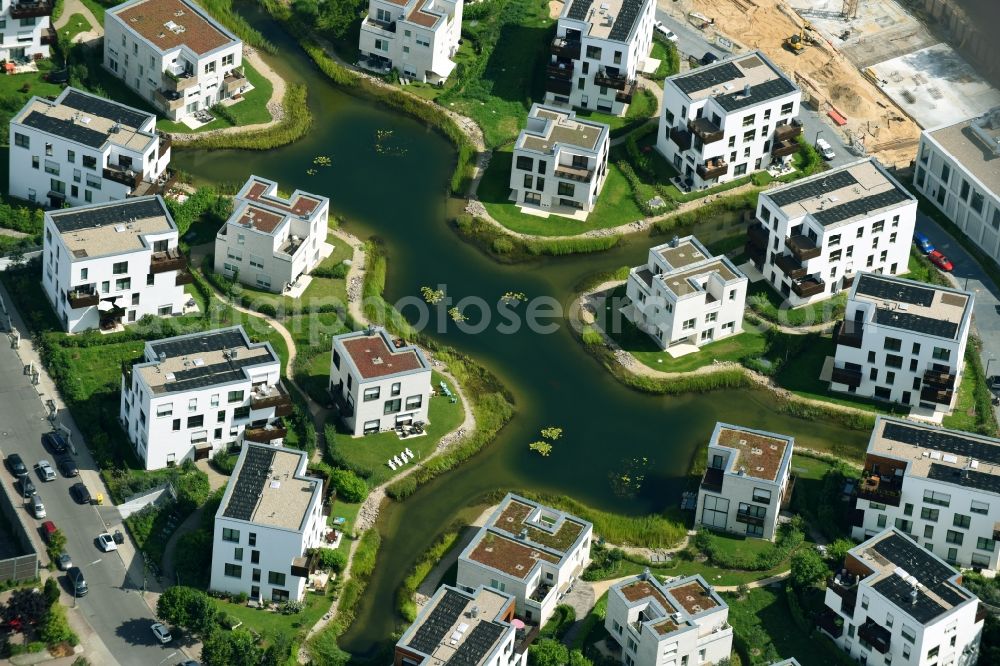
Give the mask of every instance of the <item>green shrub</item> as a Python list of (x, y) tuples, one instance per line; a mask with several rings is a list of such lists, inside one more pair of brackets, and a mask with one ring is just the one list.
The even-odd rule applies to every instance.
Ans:
[(508, 254), (514, 251), (514, 243), (511, 239), (503, 237), (498, 237), (492, 241), (492, 250), (498, 254)]
[(583, 342), (588, 345), (604, 345), (604, 337), (599, 331), (592, 326), (588, 325), (583, 328), (581, 335)]
[(573, 624), (576, 620), (576, 613), (572, 606), (565, 604), (560, 604), (553, 609), (553, 613), (548, 622), (544, 625), (540, 631), (541, 638), (550, 638), (561, 639)]
[(780, 527), (776, 541), (760, 551), (725, 548), (719, 548), (720, 542), (709, 532), (702, 529), (695, 538), (694, 544), (709, 560), (712, 564), (721, 568), (749, 571), (764, 571), (775, 567), (786, 560), (804, 541), (804, 535), (801, 528), (801, 520), (794, 521)]
[(217, 149), (266, 150), (292, 143), (304, 137), (312, 125), (313, 119), (307, 103), (307, 91), (305, 86), (300, 84), (292, 84), (287, 87), (282, 102), (284, 113), (282, 120), (274, 126), (236, 134), (200, 134), (182, 144), (185, 149), (212, 150)]
[(358, 503), (364, 501), (368, 493), (368, 487), (365, 481), (350, 470), (342, 469), (334, 469), (331, 473), (331, 483), (336, 490), (338, 498), (350, 503)]
[(345, 554), (338, 550), (324, 548), (320, 548), (316, 550), (320, 566), (338, 573), (343, 570), (347, 563), (347, 558)]
[(416, 617), (417, 610), (414, 598), (417, 590), (434, 567), (447, 553), (455, 543), (458, 537), (458, 531), (449, 531), (434, 542), (430, 548), (416, 561), (396, 593), (397, 609), (402, 617), (408, 622), (413, 622)]

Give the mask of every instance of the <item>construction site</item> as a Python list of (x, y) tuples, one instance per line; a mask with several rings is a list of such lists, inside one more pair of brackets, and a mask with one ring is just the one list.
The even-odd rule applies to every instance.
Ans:
[[(928, 128), (980, 114), (1000, 104), (1000, 93), (972, 68), (957, 51), (932, 33), (912, 12), (894, 0), (676, 0), (669, 9), (676, 14), (682, 13), (715, 44), (733, 43), (732, 52), (760, 49), (787, 72), (793, 73), (809, 105), (828, 118), (858, 155), (871, 154), (888, 166), (906, 167), (914, 157), (921, 128)], [(691, 14), (709, 21), (690, 20)]]

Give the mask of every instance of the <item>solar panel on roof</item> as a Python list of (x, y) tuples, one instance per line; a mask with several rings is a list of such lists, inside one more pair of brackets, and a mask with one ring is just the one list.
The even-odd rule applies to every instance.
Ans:
[(970, 469), (962, 469), (938, 463), (932, 463), (927, 474), (927, 478), (943, 482), (952, 483), (967, 488), (996, 493), (1000, 493), (1000, 479), (997, 475)]
[(1000, 443), (992, 440), (987, 441), (971, 438), (955, 432), (915, 427), (908, 424), (891, 421), (884, 422), (882, 436), (887, 439), (920, 447), (967, 457), (992, 464), (1000, 464)]
[[(872, 548), (891, 563), (917, 579), (920, 584), (931, 591), (952, 607), (965, 601), (965, 597), (957, 591), (949, 581), (956, 574), (955, 570), (939, 561), (924, 549), (896, 533), (892, 533), (874, 544)], [(912, 585), (894, 574), (875, 584), (874, 588), (912, 615), (917, 621), (928, 622), (947, 610), (920, 590), (918, 594), (917, 603), (913, 605), (911, 595)]]
[(245, 456), (236, 481), (232, 489), (229, 500), (223, 515), (225, 517), (242, 520), (251, 520), (261, 493), (270, 473), (275, 454), (275, 450), (271, 448), (248, 445)]
[(862, 274), (859, 279), (856, 289), (857, 293), (881, 299), (901, 302), (930, 308), (934, 300), (935, 290), (920, 286), (897, 281), (884, 279), (868, 274)]
[(73, 208), (50, 213), (56, 228), (63, 233), (89, 228), (128, 223), (131, 219), (145, 219), (166, 215), (166, 209), (156, 197), (151, 198), (129, 199), (124, 201), (92, 208)]
[(168, 392), (184, 391), (236, 381), (244, 378), (243, 368), (273, 361), (270, 357), (262, 356), (247, 358), (235, 358), (223, 363), (189, 368), (174, 372), (176, 381), (170, 382), (164, 385), (164, 390)]
[(880, 325), (887, 326), (903, 330), (921, 333), (947, 339), (954, 339), (958, 329), (957, 323), (921, 315), (882, 308), (878, 308), (875, 315), (875, 322)]
[(875, 211), (901, 203), (910, 199), (908, 194), (898, 189), (894, 189), (866, 197), (849, 201), (839, 205), (831, 207), (813, 214), (814, 218), (825, 226), (858, 216), (865, 216)]
[(750, 87), (749, 94), (745, 94), (743, 90), (717, 96), (716, 101), (727, 111), (735, 111), (756, 104), (785, 95), (795, 90), (794, 86), (784, 78), (776, 78)]
[(246, 348), (246, 343), (241, 329), (237, 328), (209, 332), (195, 336), (168, 339), (151, 343), (152, 349), (157, 355), (163, 353), (168, 358), (194, 355), (200, 353), (236, 348)]
[(717, 86), (724, 83), (742, 77), (742, 71), (731, 62), (727, 62), (711, 67), (698, 69), (693, 73), (672, 79), (679, 89), (687, 95)]
[(62, 101), (62, 105), (99, 117), (106, 118), (132, 128), (137, 128), (154, 116), (152, 114), (140, 112), (107, 99), (84, 94), (76, 90), (70, 90)]
[(432, 654), (439, 644), (461, 615), (469, 600), (466, 596), (449, 589), (445, 593), (419, 627), (407, 646), (428, 655)]
[(936, 618), (947, 610), (927, 595), (919, 591), (915, 601), (911, 596), (912, 586), (896, 574), (893, 574), (873, 585), (874, 589), (921, 623), (926, 623)]
[(107, 138), (106, 134), (78, 124), (71, 120), (52, 117), (37, 111), (33, 111), (20, 121), (23, 125), (93, 148), (100, 148), (105, 142)]
[(492, 622), (480, 622), (468, 635), (448, 662), (449, 666), (478, 666), (489, 653), (505, 631), (505, 627), (491, 621)]
[(567, 17), (576, 20), (586, 20), (588, 12), (593, 3), (593, 0), (574, 0), (573, 4), (570, 7)]
[(846, 170), (831, 173), (815, 179), (770, 193), (765, 193), (777, 206), (782, 207), (801, 201), (823, 195), (859, 183), (854, 175)]
[(625, 41), (628, 37), (641, 11), (643, 4), (643, 0), (624, 0), (609, 34), (609, 39), (619, 41)]

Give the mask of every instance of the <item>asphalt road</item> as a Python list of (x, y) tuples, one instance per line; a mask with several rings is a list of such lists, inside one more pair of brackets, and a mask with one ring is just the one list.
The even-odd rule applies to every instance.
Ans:
[[(55, 481), (42, 482), (32, 468), (29, 472), (47, 511), (47, 516), (68, 538), (67, 550), (76, 566), (82, 567), (90, 593), (78, 600), (80, 611), (117, 661), (124, 666), (152, 666), (177, 663), (185, 658), (176, 645), (164, 646), (155, 641), (149, 627), (156, 620), (136, 589), (127, 582), (125, 566), (116, 552), (102, 553), (93, 540), (105, 529), (96, 507), (77, 504), (69, 495), (69, 487), (79, 479), (66, 479), (60, 474)], [(43, 403), (23, 372), (20, 360), (4, 335), (0, 335), (0, 394), (0, 449), (5, 457), (11, 453), (19, 453), (30, 469), (42, 458), (55, 463), (55, 456), (43, 448), (40, 436), (50, 429)], [(17, 497), (10, 471), (4, 466), (0, 478), (12, 497)], [(38, 528), (43, 520), (37, 520), (25, 509), (25, 524)], [(58, 580), (67, 593), (72, 594), (65, 575), (60, 573)], [(42, 547), (40, 538), (35, 548)], [(96, 488), (89, 484), (93, 495)]]

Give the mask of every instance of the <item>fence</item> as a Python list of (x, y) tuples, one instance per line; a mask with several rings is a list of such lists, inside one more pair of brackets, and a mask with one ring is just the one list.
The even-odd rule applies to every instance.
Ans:
[(127, 500), (117, 507), (123, 520), (152, 504), (157, 503), (164, 499), (165, 494), (170, 501), (176, 499), (176, 493), (171, 484), (167, 483), (158, 487), (127, 499)]
[[(6, 485), (0, 483), (0, 511), (3, 515), (3, 524), (0, 524), (0, 539), (8, 543), (4, 550), (19, 553), (0, 560), (0, 581), (12, 581), (19, 582), (32, 580), (38, 578), (38, 561), (37, 552), (32, 542), (19, 510), (8, 493)], [(14, 537), (8, 540), (7, 536)]]

